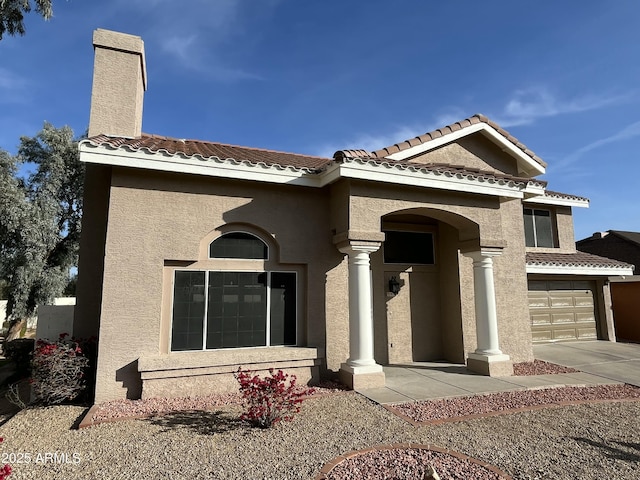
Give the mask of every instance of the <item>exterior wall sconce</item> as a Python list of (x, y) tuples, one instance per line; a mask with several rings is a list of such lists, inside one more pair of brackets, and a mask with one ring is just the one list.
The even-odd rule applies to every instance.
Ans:
[(393, 294), (393, 295), (397, 295), (399, 293), (400, 289), (400, 284), (395, 276), (392, 276), (389, 280), (389, 292)]

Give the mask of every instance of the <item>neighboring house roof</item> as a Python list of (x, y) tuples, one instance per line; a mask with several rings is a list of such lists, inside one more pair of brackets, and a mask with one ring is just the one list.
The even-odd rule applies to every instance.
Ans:
[(291, 167), (311, 171), (319, 170), (331, 163), (332, 159), (315, 156), (305, 155), (212, 142), (206, 141), (179, 139), (162, 136), (144, 134), (139, 138), (111, 137), (112, 136), (101, 135), (89, 138), (85, 141), (97, 146), (109, 147), (115, 149), (124, 149), (130, 151), (141, 151), (165, 153), (171, 155), (184, 155), (188, 157), (199, 157), (205, 159), (211, 159), (230, 160), (238, 162), (248, 162), (255, 165), (260, 164), (275, 166)]
[(561, 253), (526, 252), (526, 257), (527, 273), (571, 273), (570, 271), (585, 273), (613, 275), (620, 275), (632, 274), (634, 266), (628, 263), (579, 251), (571, 254)]
[[(616, 236), (624, 240), (634, 244), (640, 247), (640, 232), (636, 232), (613, 230), (609, 230), (606, 234), (611, 234)], [(575, 242), (579, 245), (582, 243), (586, 243), (590, 241), (596, 241), (601, 240), (606, 238), (606, 236), (596, 237), (592, 236)]]
[(456, 133), (473, 126), (484, 124), (490, 127), (523, 154), (532, 160), (541, 167), (544, 168), (548, 165), (532, 151), (501, 127), (482, 114), (476, 114), (470, 117), (405, 141), (371, 152), (362, 149), (346, 150), (340, 151), (348, 157), (373, 158), (383, 158), (393, 156), (402, 152), (438, 139), (444, 139), (448, 136), (454, 137)]

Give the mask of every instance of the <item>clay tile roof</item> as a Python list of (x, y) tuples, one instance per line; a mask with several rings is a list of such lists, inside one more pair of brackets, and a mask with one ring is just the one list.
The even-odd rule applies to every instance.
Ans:
[(609, 268), (613, 267), (620, 268), (633, 268), (633, 265), (620, 261), (587, 253), (578, 251), (578, 252), (569, 254), (528, 252), (526, 254), (526, 265), (547, 266), (591, 267), (600, 268)]
[(429, 172), (452, 177), (465, 177), (472, 180), (487, 180), (518, 184), (523, 185), (534, 185), (545, 188), (547, 184), (546, 181), (504, 174), (495, 171), (483, 170), (476, 168), (459, 165), (442, 164), (434, 163), (427, 164), (415, 163), (408, 160), (389, 160), (385, 158), (379, 158), (370, 153), (365, 150), (343, 150), (335, 153), (334, 157), (336, 161), (348, 162), (365, 163), (388, 166), (412, 171)]
[(547, 190), (546, 189), (544, 197), (548, 197), (559, 198), (572, 200), (587, 201), (588, 203), (589, 199), (588, 198), (575, 195), (558, 192)]
[[(523, 144), (497, 124), (481, 114), (477, 114), (470, 117), (446, 126), (416, 137), (414, 139), (401, 142), (372, 152), (372, 156), (381, 158), (389, 155), (409, 148), (418, 144), (422, 144), (472, 125), (480, 123), (484, 123), (490, 126), (495, 130), (536, 162), (544, 167), (548, 166), (545, 162)], [(415, 140), (419, 141), (416, 144)]]
[(221, 160), (234, 160), (238, 162), (245, 161), (254, 164), (260, 163), (271, 166), (279, 166), (290, 167), (312, 171), (318, 171), (330, 164), (332, 160), (327, 158), (283, 152), (204, 141), (179, 139), (155, 135), (144, 134), (139, 138), (112, 137), (104, 135), (95, 136), (85, 140), (96, 146), (105, 146), (117, 149), (121, 148), (135, 151), (160, 152), (172, 155), (184, 155), (188, 157), (197, 156), (204, 158), (217, 158)]

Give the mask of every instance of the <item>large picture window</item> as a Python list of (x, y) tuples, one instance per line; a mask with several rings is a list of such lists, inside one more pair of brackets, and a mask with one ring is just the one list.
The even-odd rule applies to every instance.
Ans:
[(178, 270), (175, 273), (171, 347), (172, 351), (287, 345), (296, 345), (296, 272), (266, 272), (200, 271)]
[(545, 247), (550, 248), (554, 247), (554, 243), (551, 212), (547, 210), (524, 208), (525, 243), (527, 247)]

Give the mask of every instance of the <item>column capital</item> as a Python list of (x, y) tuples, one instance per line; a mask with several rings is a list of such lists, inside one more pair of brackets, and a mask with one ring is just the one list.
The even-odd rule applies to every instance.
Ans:
[(352, 255), (350, 254), (365, 253), (370, 254), (375, 252), (381, 247), (381, 242), (375, 242), (353, 241), (346, 241), (348, 242), (343, 242), (337, 245), (339, 251), (342, 253)]
[(502, 255), (503, 251), (501, 248), (481, 248), (480, 250), (468, 252), (464, 252), (463, 254), (471, 258), (476, 261), (478, 261), (489, 258), (496, 257)]

